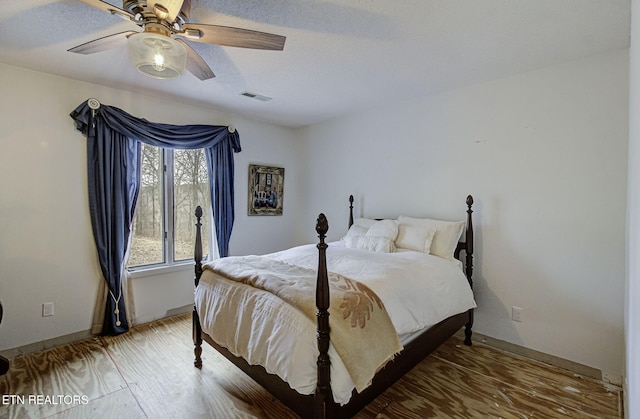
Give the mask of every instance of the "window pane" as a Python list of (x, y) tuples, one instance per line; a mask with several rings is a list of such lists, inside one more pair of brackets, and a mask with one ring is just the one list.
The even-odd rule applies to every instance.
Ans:
[(164, 212), (163, 203), (163, 174), (162, 149), (144, 144), (142, 144), (141, 181), (132, 232), (133, 236), (131, 246), (130, 256), (127, 266), (131, 267), (143, 265), (163, 263), (165, 258), (163, 249), (164, 241), (163, 216)]
[(210, 235), (210, 219), (211, 207), (208, 175), (204, 150), (200, 149), (197, 150), (174, 150), (174, 261), (193, 259), (195, 236), (195, 208), (199, 205), (203, 208), (202, 231), (203, 253), (204, 260), (208, 259)]

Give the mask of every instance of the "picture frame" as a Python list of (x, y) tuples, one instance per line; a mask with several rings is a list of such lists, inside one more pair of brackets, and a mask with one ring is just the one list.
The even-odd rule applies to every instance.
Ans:
[(280, 167), (256, 164), (249, 164), (248, 177), (248, 216), (260, 216), (283, 215), (284, 168)]

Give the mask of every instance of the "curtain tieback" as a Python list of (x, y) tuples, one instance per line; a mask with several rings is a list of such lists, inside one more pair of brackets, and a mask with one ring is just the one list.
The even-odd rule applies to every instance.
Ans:
[(116, 315), (116, 321), (115, 326), (120, 326), (121, 324), (119, 314), (120, 312), (118, 306), (119, 308), (119, 302), (122, 296), (122, 290), (120, 289), (118, 298), (116, 299), (112, 291), (108, 291), (115, 304), (114, 314)]

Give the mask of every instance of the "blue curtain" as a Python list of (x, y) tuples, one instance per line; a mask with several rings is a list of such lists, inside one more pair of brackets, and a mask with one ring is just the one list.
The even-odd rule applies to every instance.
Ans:
[(227, 126), (193, 125), (181, 126), (155, 123), (132, 116), (116, 107), (101, 105), (96, 109), (91, 109), (86, 100), (71, 113), (77, 127), (87, 138), (89, 204), (93, 230), (102, 272), (110, 292), (105, 311), (103, 334), (115, 335), (128, 330), (124, 302), (121, 297), (121, 274), (139, 189), (141, 142), (163, 148), (197, 149), (204, 148), (206, 152), (214, 220), (220, 257), (227, 256), (234, 218), (234, 197), (233, 186), (234, 176), (233, 153), (241, 151), (238, 131), (230, 132)]
[[(234, 200), (233, 175), (234, 171), (233, 162), (233, 153), (235, 149), (229, 143), (216, 147), (211, 147), (206, 149), (206, 158), (210, 181), (210, 192), (212, 197), (225, 197), (225, 199), (211, 199), (213, 211), (219, 255), (223, 257), (228, 255), (229, 240), (233, 226), (233, 215), (230, 217), (215, 217), (215, 214), (234, 214), (234, 208), (233, 206)], [(228, 162), (224, 166), (218, 163), (221, 161)]]

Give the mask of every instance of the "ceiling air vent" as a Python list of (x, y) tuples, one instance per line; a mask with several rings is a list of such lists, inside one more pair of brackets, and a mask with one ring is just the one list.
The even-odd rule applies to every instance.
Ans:
[(242, 92), (241, 95), (254, 99), (265, 102), (272, 100), (272, 98), (254, 93), (248, 92)]

